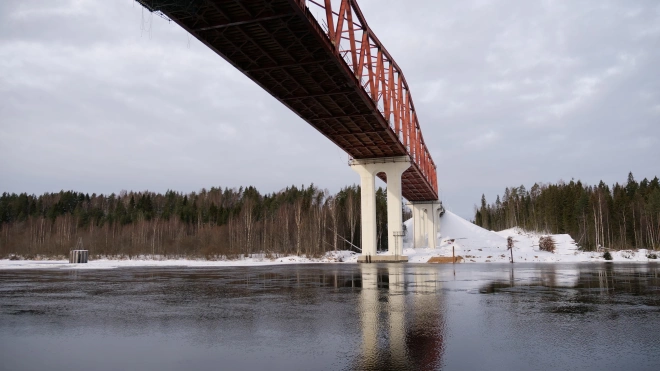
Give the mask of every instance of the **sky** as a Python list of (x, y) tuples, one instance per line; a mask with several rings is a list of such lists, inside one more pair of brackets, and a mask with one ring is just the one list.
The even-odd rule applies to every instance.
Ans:
[[(348, 166), (346, 154), (237, 70), (172, 22), (153, 16), (132, 0), (100, 1), (86, 0), (0, 1), (0, 192), (44, 193), (65, 190), (106, 194), (123, 190), (163, 192), (170, 189), (187, 193), (213, 187), (256, 186), (261, 192), (274, 192), (291, 185), (313, 184), (333, 192), (360, 179)], [(546, 1), (428, 0), (408, 1), (358, 0), (367, 22), (400, 66), (410, 87), (424, 138), (436, 164), (441, 198), (448, 209), (469, 220), (483, 193), (489, 203), (507, 187), (575, 179), (591, 184), (625, 182), (629, 171), (639, 180), (660, 175), (660, 4), (657, 0), (595, 1)]]

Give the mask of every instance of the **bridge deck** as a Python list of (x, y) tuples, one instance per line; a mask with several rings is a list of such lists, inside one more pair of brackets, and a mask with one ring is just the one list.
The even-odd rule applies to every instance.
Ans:
[[(331, 41), (307, 8), (298, 0), (244, 0), (240, 1), (202, 0), (137, 0), (151, 10), (159, 10), (222, 57), (355, 159), (408, 155), (406, 149), (344, 60), (335, 54)], [(402, 195), (410, 201), (433, 200), (438, 199), (434, 185), (429, 182), (418, 165), (414, 163), (402, 176)]]

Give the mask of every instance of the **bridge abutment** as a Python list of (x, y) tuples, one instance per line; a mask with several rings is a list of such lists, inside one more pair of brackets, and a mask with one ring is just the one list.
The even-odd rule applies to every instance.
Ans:
[[(361, 179), (361, 200), (362, 254), (359, 258), (358, 262), (374, 262), (378, 261), (391, 262), (404, 262), (408, 260), (403, 254), (402, 205), (401, 179), (403, 174), (411, 165), (410, 158), (406, 156), (395, 157), (351, 160), (350, 167), (359, 174)], [(381, 172), (385, 172), (387, 179), (388, 240), (388, 253), (384, 255), (377, 255), (376, 214), (375, 187), (375, 176)]]

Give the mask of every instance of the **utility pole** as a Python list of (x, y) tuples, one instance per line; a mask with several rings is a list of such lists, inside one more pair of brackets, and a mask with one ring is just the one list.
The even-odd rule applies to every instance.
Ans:
[(511, 252), (511, 263), (514, 263), (513, 257), (513, 253), (514, 241), (512, 236), (508, 236), (510, 237), (507, 237), (507, 247)]

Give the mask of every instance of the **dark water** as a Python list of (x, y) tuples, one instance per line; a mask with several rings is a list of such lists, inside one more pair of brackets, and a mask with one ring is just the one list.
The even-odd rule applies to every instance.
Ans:
[(48, 270), (0, 271), (0, 369), (7, 370), (342, 370), (396, 369), (425, 370), (660, 370), (660, 269), (657, 264), (457, 265), (324, 265), (218, 268), (134, 268), (86, 271)]

